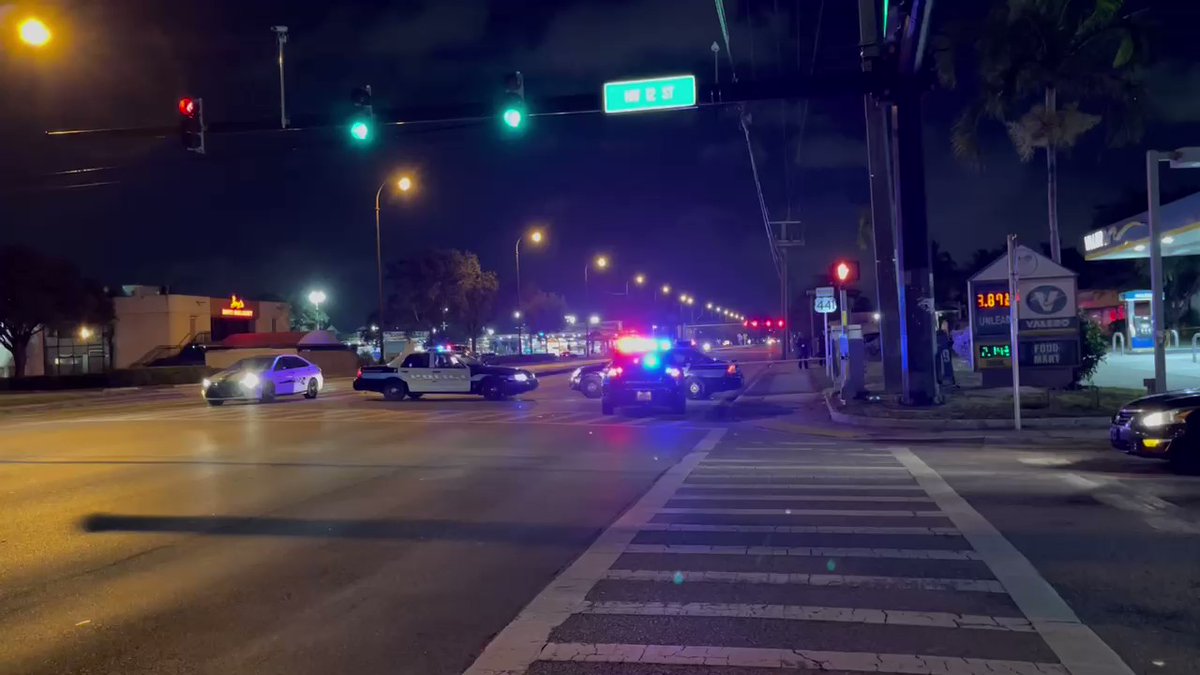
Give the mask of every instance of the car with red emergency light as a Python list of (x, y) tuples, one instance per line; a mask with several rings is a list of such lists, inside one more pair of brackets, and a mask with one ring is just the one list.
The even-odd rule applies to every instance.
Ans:
[(303, 358), (295, 355), (269, 355), (242, 359), (231, 367), (201, 381), (202, 395), (209, 405), (218, 406), (227, 401), (249, 401), (268, 402), (279, 396), (302, 394), (308, 399), (315, 399), (323, 387), (323, 375), (319, 367)]
[(683, 379), (683, 369), (669, 362), (670, 342), (666, 340), (660, 341), (653, 338), (626, 336), (617, 340), (616, 352), (604, 375), (601, 399), (602, 415), (612, 415), (618, 407), (632, 406), (665, 408), (676, 414), (686, 414), (687, 397)]
[(678, 346), (670, 351), (667, 358), (669, 363), (683, 369), (685, 386), (689, 399), (708, 399), (715, 393), (740, 390), (744, 383), (743, 375), (735, 363), (716, 359), (689, 345)]
[(1200, 469), (1200, 389), (1187, 389), (1139, 398), (1125, 405), (1113, 417), (1110, 428), (1110, 443), (1114, 448), (1131, 455), (1164, 459), (1181, 468)]
[(386, 400), (417, 399), (426, 394), (462, 394), (479, 395), (490, 400), (498, 400), (514, 395), (531, 391), (539, 387), (535, 373), (512, 367), (487, 365), (470, 357), (440, 351), (436, 352), (413, 352), (387, 365), (361, 367), (353, 384), (353, 390), (381, 393)]

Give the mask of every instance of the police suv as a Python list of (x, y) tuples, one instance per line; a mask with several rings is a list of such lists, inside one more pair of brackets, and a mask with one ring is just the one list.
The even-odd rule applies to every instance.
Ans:
[(397, 366), (395, 361), (384, 366), (366, 366), (360, 369), (353, 385), (354, 390), (382, 393), (386, 400), (400, 400), (406, 397), (417, 399), (426, 394), (469, 394), (480, 395), (490, 400), (499, 400), (512, 395), (528, 392), (537, 388), (538, 381), (532, 372), (510, 367), (485, 365), (472, 358), (444, 352), (415, 352), (408, 354)]

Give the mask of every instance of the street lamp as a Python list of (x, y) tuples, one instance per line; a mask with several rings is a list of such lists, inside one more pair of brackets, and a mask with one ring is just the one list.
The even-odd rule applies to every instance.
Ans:
[(633, 279), (636, 285), (641, 286), (645, 284), (646, 280), (645, 274), (637, 273)]
[(520, 307), (522, 303), (521, 293), (520, 272), (520, 250), (522, 241), (527, 237), (533, 244), (540, 244), (544, 238), (543, 232), (539, 229), (534, 229), (525, 236), (520, 237), (516, 240), (515, 249), (515, 277), (517, 289), (517, 306)]
[(598, 325), (600, 322), (600, 316), (595, 314), (590, 315), (588, 320), (590, 325)]
[(602, 271), (609, 266), (609, 261), (607, 257), (603, 255), (597, 255), (594, 259), (585, 264), (584, 271), (585, 299), (585, 305), (589, 295), (588, 280), (590, 267), (591, 268), (594, 264), (597, 269)]
[(93, 334), (91, 329), (86, 326), (84, 326), (79, 329), (79, 335), (81, 339), (85, 341), (89, 339)]
[(27, 45), (40, 48), (46, 45), (51, 39), (52, 35), (49, 29), (45, 23), (36, 17), (31, 17), (26, 19), (18, 24), (18, 35), (21, 41)]
[[(384, 316), (384, 294), (381, 249), (380, 202), (382, 190), (389, 184), (386, 179), (380, 185), (375, 196), (374, 205), (376, 233), (377, 282), (378, 288), (378, 319), (380, 324), (386, 328), (386, 322)], [(396, 182), (397, 189), (404, 193), (408, 193), (415, 185), (413, 179), (408, 175), (401, 175)], [(383, 353), (383, 339), (381, 330), (380, 335), (380, 353), (382, 359)]]
[(573, 314), (564, 315), (564, 320), (568, 325), (573, 326), (577, 323), (577, 316)]
[[(322, 290), (313, 290), (308, 293), (307, 299), (314, 307), (318, 315), (320, 311), (320, 305), (324, 303), (327, 298), (326, 293)], [(320, 330), (321, 328), (319, 316), (317, 318), (316, 330)]]

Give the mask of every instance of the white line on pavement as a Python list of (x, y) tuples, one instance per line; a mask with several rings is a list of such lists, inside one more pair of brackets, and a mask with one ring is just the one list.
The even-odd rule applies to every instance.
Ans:
[(1134, 675), (1132, 671), (1111, 648), (1083, 623), (1023, 554), (961, 496), (934, 470), (907, 448), (893, 448), (893, 453), (959, 529), (1045, 641), (1072, 675)]
[(947, 536), (959, 535), (958, 529), (947, 527), (828, 526), (741, 525), (670, 523), (648, 523), (642, 526), (642, 531), (693, 532), (731, 532), (754, 533), (805, 534), (837, 534)]
[(799, 670), (906, 673), (914, 675), (1069, 675), (1067, 669), (1057, 664), (1002, 660), (932, 656), (924, 655), (733, 647), (664, 645), (552, 643), (545, 646), (538, 658), (547, 661), (574, 661), (738, 667), (751, 667)]
[(584, 600), (588, 592), (625, 550), (641, 526), (648, 522), (678, 488), (691, 470), (714, 448), (726, 431), (722, 427), (709, 431), (680, 462), (671, 468), (627, 511), (611, 526), (573, 563), (536, 596), (487, 646), (465, 675), (497, 675), (501, 673), (523, 673), (547, 643), (551, 630), (566, 620)]
[(677, 584), (690, 583), (737, 583), (859, 588), (891, 590), (909, 590), (1005, 593), (1003, 586), (998, 581), (985, 579), (902, 577), (793, 573), (712, 571), (648, 570), (634, 570), (612, 569), (606, 575), (604, 579), (618, 581), (645, 581)]
[(601, 601), (584, 603), (578, 613), (591, 614), (649, 616), (720, 617), (756, 619), (777, 619), (781, 620), (921, 626), (954, 629), (976, 629), (1033, 632), (1032, 627), (1024, 617), (1000, 617), (928, 611), (888, 610), (879, 609), (790, 605), (693, 602), (688, 603), (660, 602)]
[(696, 469), (696, 475), (702, 475), (707, 471), (716, 470), (729, 472), (734, 471), (747, 471), (754, 472), (769, 471), (774, 472), (792, 470), (801, 470), (810, 471), (815, 469), (821, 472), (845, 471), (856, 472), (869, 472), (876, 471), (881, 473), (896, 472), (906, 472), (905, 466), (849, 465), (827, 465), (815, 462), (802, 464), (760, 464), (744, 466), (726, 465), (710, 468), (701, 466)]
[(707, 482), (703, 483), (684, 483), (680, 491), (693, 494), (700, 490), (710, 491), (731, 490), (779, 490), (783, 489), (806, 490), (835, 490), (858, 491), (893, 490), (906, 490), (919, 492), (923, 494), (922, 488), (915, 484), (875, 484), (803, 483), (724, 483)]
[(727, 515), (773, 515), (796, 516), (858, 516), (881, 517), (935, 517), (942, 518), (947, 517), (940, 511), (877, 510), (831, 509), (799, 509), (789, 508), (759, 509), (705, 508), (675, 508), (660, 508), (659, 513), (666, 514)]
[(813, 557), (842, 558), (875, 558), (941, 560), (978, 560), (979, 556), (975, 551), (963, 550), (876, 548), (848, 547), (816, 547), (798, 546), (794, 547), (715, 545), (696, 545), (630, 544), (625, 552), (633, 554), (679, 554)]
[(930, 505), (931, 501), (928, 497), (920, 496), (890, 496), (868, 495), (816, 495), (808, 494), (800, 495), (725, 494), (713, 495), (709, 494), (699, 495), (688, 494), (674, 496), (671, 501), (735, 501), (739, 500), (748, 501), (813, 501), (836, 502), (854, 502), (899, 503), (918, 502)]

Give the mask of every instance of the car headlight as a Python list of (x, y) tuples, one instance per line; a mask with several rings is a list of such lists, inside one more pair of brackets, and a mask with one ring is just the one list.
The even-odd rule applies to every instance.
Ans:
[(514, 374), (512, 378), (515, 381), (519, 382), (523, 382), (527, 381), (530, 377), (525, 373), (519, 372)]
[(202, 389), (208, 389), (211, 385), (212, 383), (210, 379), (206, 378), (204, 378), (201, 383)]
[(245, 374), (239, 381), (242, 386), (246, 388), (253, 388), (258, 386), (260, 382), (259, 376), (251, 372)]
[(1139, 418), (1139, 425), (1150, 428), (1156, 428), (1178, 423), (1183, 423), (1192, 410), (1175, 410), (1173, 411), (1164, 411), (1148, 413)]
[(580, 378), (582, 367), (576, 369), (570, 374), (570, 379), (575, 380)]
[(682, 374), (679, 368), (673, 367), (666, 367), (665, 370), (666, 374), (674, 378), (679, 378)]

